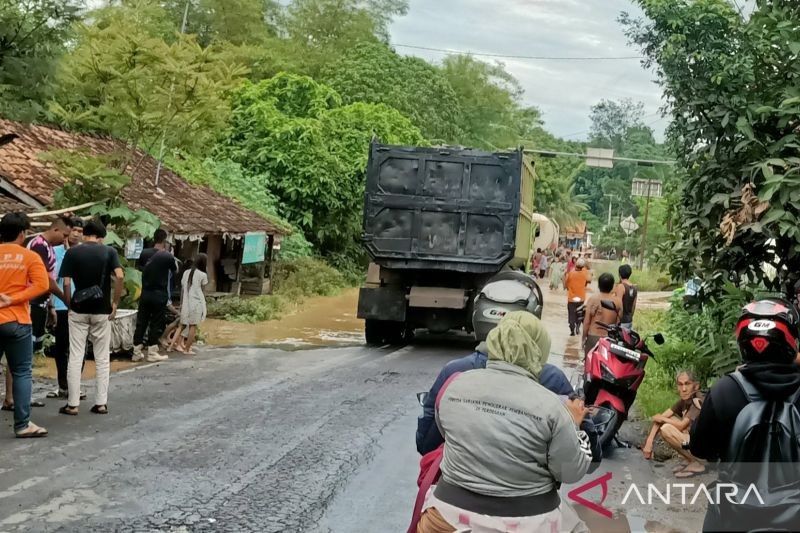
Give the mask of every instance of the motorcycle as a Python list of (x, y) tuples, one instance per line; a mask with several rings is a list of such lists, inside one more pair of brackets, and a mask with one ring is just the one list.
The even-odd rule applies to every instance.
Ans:
[[(612, 441), (620, 442), (616, 439), (618, 430), (627, 418), (629, 410), (635, 400), (638, 388), (644, 380), (646, 363), (650, 357), (655, 357), (653, 353), (647, 346), (644, 339), (635, 331), (615, 325), (596, 323), (608, 332), (608, 336), (600, 339), (587, 355), (584, 361), (584, 383), (583, 388), (586, 404), (591, 406), (590, 413), (599, 435), (600, 444), (606, 449)], [(600, 304), (606, 309), (617, 311), (616, 305), (612, 301), (604, 300)], [(664, 337), (659, 333), (652, 336), (655, 343), (659, 345), (664, 344)]]

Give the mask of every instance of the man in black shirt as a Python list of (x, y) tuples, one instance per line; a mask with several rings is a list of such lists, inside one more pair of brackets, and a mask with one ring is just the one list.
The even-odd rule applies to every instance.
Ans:
[[(756, 389), (764, 400), (782, 404), (800, 389), (800, 368), (795, 361), (798, 350), (798, 313), (789, 302), (777, 299), (764, 299), (748, 304), (736, 328), (736, 339), (745, 364), (737, 370), (749, 384)], [(715, 383), (706, 397), (703, 406), (690, 431), (689, 449), (694, 456), (712, 461), (719, 460), (725, 463), (763, 462), (761, 457), (729, 457), (735, 424), (740, 413), (750, 404), (750, 400), (732, 375), (725, 375)], [(703, 531), (723, 531), (723, 525), (716, 523), (723, 519), (709, 506)], [(796, 529), (779, 527), (773, 530), (787, 531)], [(790, 453), (798, 451), (794, 448), (781, 451)], [(770, 524), (764, 523), (764, 530), (770, 530)]]
[(175, 259), (167, 249), (166, 239), (168, 234), (160, 228), (154, 235), (155, 246), (143, 251), (136, 265), (142, 269), (142, 289), (137, 316), (137, 321), (134, 336), (134, 350), (133, 361), (138, 362), (146, 357), (148, 362), (154, 362), (166, 360), (169, 356), (159, 354), (158, 349), (159, 338), (164, 331), (167, 307), (169, 300), (169, 280), (177, 271), (177, 265)]
[[(68, 404), (60, 409), (60, 414), (77, 415), (80, 401), (80, 387), (81, 371), (87, 339), (92, 341), (96, 370), (96, 398), (92, 412), (106, 415), (110, 364), (111, 321), (115, 316), (122, 293), (124, 275), (116, 250), (101, 243), (106, 234), (106, 229), (99, 220), (92, 220), (84, 226), (84, 244), (70, 249), (65, 253), (59, 276), (63, 278), (65, 301), (70, 309), (69, 318), (70, 355), (67, 374), (68, 386)], [(111, 280), (113, 276), (114, 282), (112, 295)], [(74, 295), (71, 290), (73, 282), (75, 286)]]

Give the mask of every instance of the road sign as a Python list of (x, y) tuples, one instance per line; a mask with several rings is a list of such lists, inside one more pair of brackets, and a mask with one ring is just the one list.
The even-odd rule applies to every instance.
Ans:
[(614, 150), (612, 149), (591, 148), (587, 148), (586, 165), (592, 167), (609, 168), (613, 168), (613, 164)]
[(639, 225), (633, 217), (630, 215), (621, 221), (620, 225), (623, 231), (628, 235), (630, 235), (639, 229)]
[(632, 196), (658, 198), (662, 197), (662, 182), (659, 180), (634, 178), (632, 182)]

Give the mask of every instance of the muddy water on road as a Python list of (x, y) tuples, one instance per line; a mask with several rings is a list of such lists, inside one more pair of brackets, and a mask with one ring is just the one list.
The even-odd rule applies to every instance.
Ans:
[[(208, 319), (202, 326), (203, 336), (207, 345), (218, 346), (249, 345), (272, 346), (288, 349), (299, 349), (320, 346), (346, 346), (364, 344), (363, 321), (356, 317), (358, 297), (358, 288), (345, 290), (337, 296), (312, 298), (291, 311), (282, 319), (254, 324), (229, 322), (224, 320)], [(568, 337), (566, 291), (551, 291), (542, 286), (545, 303), (543, 319), (553, 340), (551, 363), (564, 367), (568, 371), (578, 365), (582, 356), (579, 337)], [(641, 293), (639, 307), (665, 307), (670, 293)]]
[(305, 348), (317, 346), (342, 346), (363, 344), (363, 321), (356, 318), (358, 295), (358, 289), (349, 289), (336, 296), (310, 299), (280, 320), (252, 324), (210, 319), (204, 322), (202, 329), (206, 344), (217, 346), (248, 345), (262, 345), (286, 348)]

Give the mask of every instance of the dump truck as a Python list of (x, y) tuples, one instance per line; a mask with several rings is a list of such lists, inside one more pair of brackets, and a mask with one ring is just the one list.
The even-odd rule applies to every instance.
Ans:
[(451, 330), (472, 330), (471, 317), (475, 296), (491, 277), (504, 269), (526, 270), (536, 232), (533, 214), (534, 165), (521, 151), (489, 152), (461, 148), (392, 146), (373, 142), (370, 147), (366, 178), (362, 242), (371, 260), (366, 281), (359, 294), (358, 317), (365, 320), (366, 342), (375, 345), (404, 343), (419, 328), (441, 333)]

